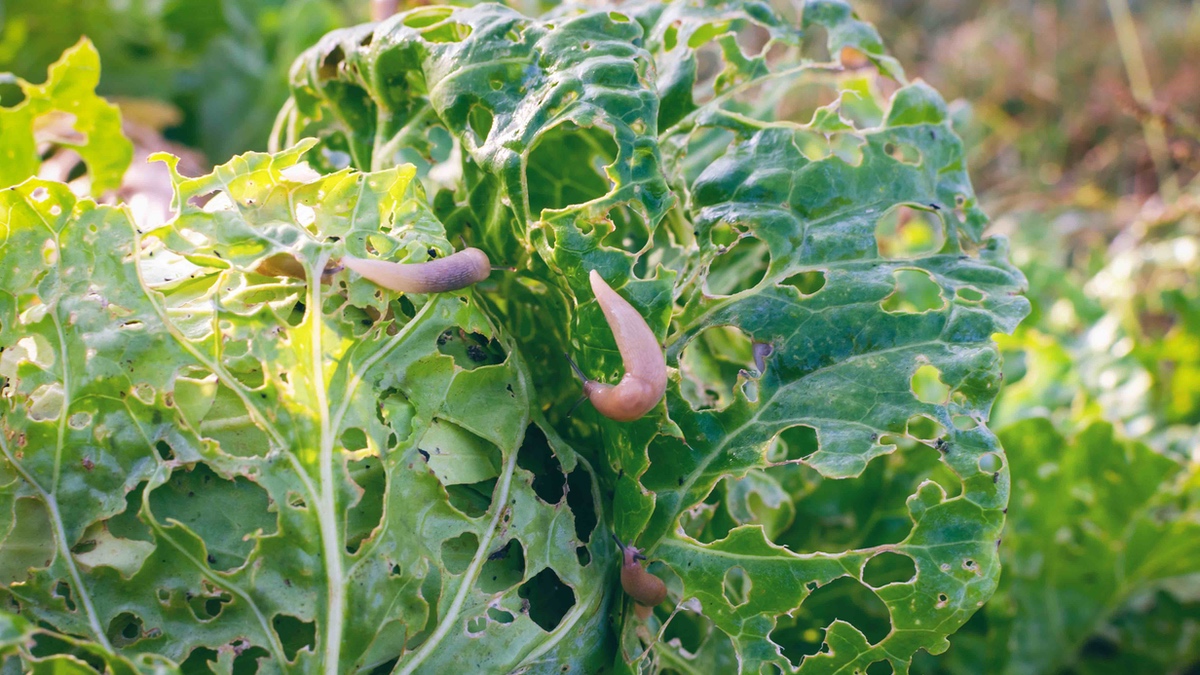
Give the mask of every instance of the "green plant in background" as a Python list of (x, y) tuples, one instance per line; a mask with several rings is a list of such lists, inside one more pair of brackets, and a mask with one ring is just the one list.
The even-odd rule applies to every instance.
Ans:
[[(171, 138), (203, 151), (211, 161), (220, 161), (235, 153), (263, 149), (275, 113), (287, 96), (286, 71), (294, 57), (327, 31), (366, 17), (366, 3), (332, 0), (167, 0), (161, 2), (98, 0), (8, 0), (0, 6), (0, 70), (36, 78), (62, 52), (86, 34), (104, 57), (104, 73), (98, 89), (102, 95), (167, 102), (178, 111), (167, 116)], [(17, 89), (0, 86), (0, 104), (13, 105), (21, 98)]]
[[(138, 232), (125, 209), (74, 196), (63, 184), (16, 176), (0, 196), (0, 337), (4, 411), (0, 425), (3, 576), (0, 652), (12, 666), (232, 672), (600, 671), (905, 672), (917, 652), (938, 653), (996, 589), (1009, 466), (986, 421), (1003, 372), (992, 334), (1011, 332), (1029, 309), (1003, 240), (982, 238), (984, 226), (943, 101), (927, 84), (909, 82), (872, 30), (839, 1), (808, 2), (792, 23), (759, 3), (635, 4), (526, 17), (499, 6), (419, 8), (381, 23), (331, 33), (296, 62), (274, 154), (244, 154), (197, 178), (172, 173), (179, 215), (159, 230)], [(568, 414), (579, 390), (562, 355), (569, 352), (590, 376), (615, 381), (622, 363), (586, 278), (596, 269), (643, 315), (663, 342), (672, 375), (665, 402), (639, 421), (616, 424), (584, 406)], [(496, 263), (512, 267), (461, 293), (420, 295), (388, 293), (336, 265), (343, 253), (412, 263), (448, 254), (462, 242), (485, 249)], [(669, 588), (668, 601), (640, 620), (617, 583), (618, 553), (609, 533), (641, 547)], [(62, 79), (95, 54), (85, 43), (51, 74)], [(23, 116), (16, 129), (37, 139), (37, 119)], [(29, 161), (6, 129), (3, 150)]]

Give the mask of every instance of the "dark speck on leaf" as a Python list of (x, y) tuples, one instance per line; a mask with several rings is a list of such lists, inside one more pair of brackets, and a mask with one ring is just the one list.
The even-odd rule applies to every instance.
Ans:
[(618, 479), (623, 478), (624, 474), (624, 472), (623, 468), (619, 470), (618, 475)]
[(508, 546), (506, 546), (497, 550), (488, 555), (488, 560), (497, 560), (505, 558), (508, 556)]
[(428, 255), (431, 259), (435, 259), (439, 257), (438, 252), (438, 251), (432, 248), (431, 248), (427, 250)]
[(212, 554), (208, 554), (207, 558), (207, 562), (211, 565), (216, 563), (216, 559), (214, 555)]
[(286, 587), (291, 587), (292, 583), (290, 580), (291, 579), (284, 579), (284, 583)]
[(681, 486), (685, 485), (684, 484), (684, 480), (683, 477), (679, 477), (678, 481), (678, 485)]
[(941, 209), (940, 205), (939, 205), (935, 203), (930, 203), (929, 205), (932, 209), (936, 211), (940, 211)]
[(188, 493), (188, 497), (194, 497), (195, 495), (195, 493), (193, 491), (189, 491)]
[(473, 361), (477, 363), (482, 362), (487, 360), (487, 356), (483, 349), (477, 345), (472, 344), (467, 347), (467, 356)]
[(994, 484), (998, 483), (999, 477), (999, 472), (997, 472), (993, 474), (993, 482)]
[(82, 464), (86, 471), (91, 471), (94, 467), (94, 461), (89, 457), (84, 457), (82, 460)]
[(418, 448), (418, 452), (423, 458), (427, 463), (429, 461), (430, 455), (426, 450)]

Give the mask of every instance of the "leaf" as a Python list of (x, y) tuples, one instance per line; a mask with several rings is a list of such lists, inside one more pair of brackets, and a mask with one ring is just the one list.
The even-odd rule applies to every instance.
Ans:
[[(995, 548), (1009, 492), (1000, 446), (984, 423), (1000, 382), (1000, 358), (990, 336), (1012, 330), (1029, 309), (1002, 239), (981, 240), (986, 219), (976, 206), (943, 100), (925, 83), (907, 83), (875, 33), (841, 2), (809, 2), (803, 9), (803, 28), (824, 35), (832, 63), (766, 58), (770, 47), (803, 49), (806, 37), (758, 3), (641, 4), (528, 19), (494, 6), (419, 9), (376, 25), (332, 33), (302, 57), (292, 75), (296, 111), (282, 119), (287, 127), (320, 136), (323, 156), (344, 148), (356, 166), (377, 168), (414, 159), (445, 223), (521, 272), (498, 279), (497, 314), (529, 359), (547, 371), (535, 390), (552, 423), (600, 469), (612, 528), (665, 564), (677, 602), (697, 598), (704, 617), (731, 638), (741, 671), (755, 672), (768, 661), (787, 671), (821, 672), (886, 660), (901, 673), (916, 650), (943, 651), (946, 638), (993, 593), (999, 569)], [(749, 516), (738, 504), (727, 507), (732, 523), (706, 530), (704, 506), (720, 480), (765, 481), (771, 444), (802, 428), (815, 433), (815, 447), (785, 459), (816, 470), (816, 480), (855, 478), (891, 452), (935, 448), (941, 456), (900, 489), (914, 496), (895, 538), (870, 546), (800, 554), (775, 546), (757, 530), (735, 526)], [(634, 424), (617, 425), (586, 410), (565, 417), (577, 391), (560, 353), (572, 353), (587, 372), (613, 381), (622, 367), (585, 279), (595, 268), (637, 308), (666, 343), (668, 364), (680, 368), (663, 409)], [(908, 558), (918, 571), (911, 580), (864, 591), (882, 602), (894, 631), (868, 642), (848, 623), (823, 624), (832, 652), (789, 662), (771, 629), (819, 586), (862, 574), (868, 559), (884, 551)], [(836, 103), (775, 116), (790, 92), (800, 98), (806, 82), (857, 53), (903, 86), (885, 100), (866, 74), (829, 78)], [(644, 639), (631, 619), (622, 638), (626, 662), (673, 648)], [(724, 589), (724, 571), (737, 566), (751, 587), (749, 599), (734, 610)], [(921, 213), (923, 235), (914, 224), (900, 237), (894, 213)], [(441, 149), (445, 134), (457, 139), (469, 160), (460, 163)], [(684, 530), (723, 538), (699, 542), (676, 532), (681, 519), (699, 519)], [(700, 51), (716, 58), (717, 67), (701, 68)], [(943, 396), (923, 400), (928, 379)], [(932, 474), (952, 488), (918, 484)], [(753, 353), (766, 345), (771, 355), (756, 365)], [(791, 493), (791, 508), (798, 511), (804, 494)], [(681, 652), (662, 663), (691, 663)], [(804, 580), (791, 589), (781, 579)]]
[[(110, 654), (157, 656), (196, 667), (337, 672), (692, 670), (847, 672), (885, 662), (902, 674), (917, 651), (935, 652), (993, 594), (999, 575), (997, 542), (1010, 487), (1002, 449), (985, 422), (1002, 377), (993, 333), (1011, 331), (1029, 309), (1003, 240), (987, 238), (943, 100), (925, 83), (908, 83), (871, 28), (840, 2), (807, 2), (798, 29), (759, 3), (638, 3), (525, 17), (501, 6), (420, 7), (379, 23), (333, 32), (298, 60), (277, 128), (286, 150), (237, 156), (204, 177), (183, 177), (167, 155), (179, 214), (160, 230), (139, 234), (121, 210), (75, 199), (61, 184), (28, 182), (4, 193), (0, 217), (14, 263), (0, 273), (0, 345), (5, 346), (5, 509), (21, 498), (46, 507), (54, 559), (6, 588), (21, 612)], [(597, 270), (662, 339), (671, 376), (665, 401), (637, 422), (615, 423), (582, 406), (564, 352), (597, 380), (617, 381), (624, 365), (586, 276)], [(480, 247), (505, 270), (464, 291), (427, 296), (386, 292), (337, 264), (344, 253), (412, 264), (451, 253), (454, 242)], [(619, 588), (612, 534), (640, 547), (671, 593), (644, 622)]]
[(118, 108), (95, 94), (100, 74), (98, 52), (89, 40), (81, 38), (78, 44), (64, 52), (61, 58), (49, 67), (46, 84), (35, 85), (17, 78), (24, 100), (9, 108), (0, 108), (0, 133), (5, 139), (0, 151), (0, 187), (9, 187), (38, 174), (47, 145), (72, 150), (85, 162), (92, 181), (91, 188), (97, 195), (117, 188), (132, 157), (133, 144), (122, 134)]
[[(366, 256), (366, 241), (395, 252), (448, 247), (406, 169), (315, 177), (293, 171), (306, 145), (282, 154), (241, 156), (201, 178), (175, 177), (181, 214), (152, 236), (139, 235), (123, 210), (76, 199), (63, 184), (34, 180), (0, 193), (0, 224), (9, 263), (0, 274), (0, 339), (8, 358), (0, 448), (5, 456), (4, 508), (20, 510), (3, 546), (17, 582), (5, 586), (19, 610), (66, 633), (84, 636), (91, 652), (119, 662), (119, 654), (155, 654), (175, 662), (236, 650), (238, 664), (339, 670), (394, 660), (476, 660), (480, 646), (468, 633), (447, 632), (452, 625), (501, 626), (509, 650), (488, 656), (517, 665), (554, 647), (562, 632), (599, 609), (603, 576), (586, 576), (576, 550), (584, 550), (591, 532), (577, 532), (571, 513), (538, 498), (516, 461), (531, 422), (525, 365), (469, 295), (387, 296), (345, 271), (324, 275), (325, 261), (348, 248)], [(446, 331), (479, 335), (498, 344), (500, 362), (466, 369), (441, 351)], [(265, 259), (291, 255), (312, 282), (256, 273)], [(421, 439), (434, 440), (455, 462), (445, 481), (421, 460)], [(511, 587), (486, 586), (495, 549), (510, 549)], [(448, 540), (464, 541), (467, 564), (452, 571), (442, 561)], [(484, 505), (479, 513), (463, 497), (462, 480), (470, 478)], [(497, 462), (482, 473), (462, 460), (494, 453)], [(25, 544), (46, 511), (40, 550)], [(52, 387), (60, 393), (37, 414), (36, 396)], [(160, 273), (149, 282), (140, 263), (156, 259)], [(440, 630), (424, 631), (434, 610), (445, 622)], [(16, 548), (46, 555), (21, 563)], [(204, 209), (193, 202), (216, 191)], [(599, 539), (597, 556), (612, 547)]]
[(1110, 422), (1092, 422), (1072, 438), (1065, 438), (1046, 419), (1029, 419), (1001, 431), (1019, 498), (1010, 507), (1003, 548), (1006, 571), (997, 599), (985, 609), (987, 623), (994, 628), (986, 638), (987, 659), (1002, 673), (1040, 673), (1068, 669), (1080, 672), (1109, 672), (1117, 663), (1132, 673), (1173, 672), (1200, 657), (1200, 644), (1183, 634), (1169, 639), (1170, 626), (1196, 603), (1191, 581), (1200, 570), (1195, 471), (1139, 443), (1118, 438)]

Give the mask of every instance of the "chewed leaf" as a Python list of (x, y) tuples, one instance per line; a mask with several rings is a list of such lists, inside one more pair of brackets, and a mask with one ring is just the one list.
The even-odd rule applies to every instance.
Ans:
[(80, 42), (65, 52), (59, 60), (50, 66), (46, 82), (40, 86), (18, 79), (24, 100), (10, 108), (0, 108), (0, 134), (4, 140), (0, 150), (0, 187), (9, 187), (38, 174), (44, 164), (56, 163), (54, 172), (65, 179), (74, 161), (59, 149), (76, 153), (86, 165), (93, 193), (98, 195), (117, 187), (132, 158), (133, 145), (122, 133), (120, 115), (116, 106), (95, 94), (100, 74), (99, 54), (88, 38), (81, 38)]
[[(993, 335), (1011, 331), (1029, 310), (1004, 240), (987, 237), (943, 99), (924, 82), (909, 83), (874, 31), (841, 0), (813, 0), (802, 5), (795, 25), (760, 2), (635, 2), (609, 8), (564, 8), (535, 19), (498, 5), (420, 8), (328, 35), (296, 61), (277, 133), (289, 148), (237, 156), (202, 177), (181, 176), (169, 155), (177, 216), (154, 232), (138, 233), (123, 211), (75, 199), (61, 183), (27, 182), (0, 195), (7, 264), (0, 272), (0, 374), (7, 379), (0, 422), (0, 506), (32, 527), (0, 533), (21, 561), (2, 567), (12, 601), (43, 624), (111, 652), (266, 672), (630, 672), (665, 668), (695, 672), (906, 673), (916, 652), (943, 653), (950, 637), (993, 594), (999, 578), (998, 541), (1010, 492), (1007, 460), (986, 421), (1002, 377)], [(478, 283), (446, 293), (397, 292), (362, 277), (345, 256), (404, 265), (441, 259), (466, 246), (485, 252)], [(607, 384), (654, 371), (648, 415), (618, 422), (584, 401), (570, 361), (583, 379)], [(654, 592), (622, 591), (616, 566)]]

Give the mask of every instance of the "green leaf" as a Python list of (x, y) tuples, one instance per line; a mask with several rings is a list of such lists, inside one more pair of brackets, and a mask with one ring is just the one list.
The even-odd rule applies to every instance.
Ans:
[[(49, 524), (46, 565), (19, 565), (6, 589), (19, 612), (110, 655), (152, 655), (197, 668), (356, 672), (709, 670), (847, 673), (884, 662), (903, 674), (918, 651), (945, 652), (948, 638), (993, 594), (1000, 574), (996, 546), (1009, 496), (1008, 465), (986, 421), (1002, 375), (993, 333), (1011, 332), (1029, 309), (1003, 239), (988, 239), (942, 99), (924, 83), (908, 83), (871, 28), (840, 2), (807, 2), (798, 29), (758, 2), (640, 3), (527, 17), (500, 6), (421, 7), (379, 23), (333, 32), (297, 61), (276, 137), (288, 149), (237, 156), (203, 177), (182, 177), (168, 155), (178, 215), (158, 231), (138, 233), (123, 210), (77, 199), (62, 185), (31, 180), (1, 194), (7, 265), (0, 273), (0, 346), (4, 346), (4, 509), (41, 507)], [(671, 375), (665, 400), (639, 421), (617, 424), (583, 405), (564, 352), (594, 378), (615, 383), (624, 365), (586, 277), (594, 269), (634, 306), (661, 340)], [(427, 295), (386, 292), (337, 264), (343, 254), (417, 264), (465, 245), (481, 247), (504, 270), (462, 292)], [(611, 534), (640, 547), (669, 588), (669, 600), (643, 620), (620, 588)], [(864, 54), (871, 73), (846, 68)]]
[[(665, 564), (678, 602), (698, 598), (705, 618), (730, 637), (741, 668), (752, 673), (768, 661), (787, 671), (822, 672), (887, 660), (901, 673), (916, 650), (943, 651), (949, 635), (993, 593), (999, 568), (995, 549), (1009, 490), (999, 443), (983, 423), (1000, 384), (1000, 359), (991, 335), (1011, 331), (1029, 309), (1003, 239), (981, 239), (986, 218), (977, 208), (942, 98), (924, 83), (908, 84), (874, 31), (840, 2), (810, 2), (804, 6), (802, 27), (824, 35), (834, 63), (856, 51), (903, 85), (887, 100), (869, 78), (855, 74), (827, 80), (839, 104), (822, 106), (810, 118), (776, 117), (779, 105), (829, 63), (765, 58), (771, 46), (799, 50), (807, 37), (757, 3), (644, 3), (530, 19), (495, 6), (418, 9), (380, 24), (335, 32), (303, 56), (292, 73), (296, 111), (282, 118), (285, 128), (321, 137), (314, 162), (344, 148), (356, 166), (377, 168), (413, 159), (446, 225), (521, 271), (499, 278), (494, 310), (530, 361), (547, 372), (535, 389), (551, 423), (600, 469), (612, 528)], [(815, 432), (814, 448), (783, 458), (816, 471), (814, 480), (854, 478), (891, 453), (933, 448), (941, 457), (905, 479), (910, 509), (887, 542), (793, 554), (740, 524), (761, 524), (782, 539), (805, 491), (771, 496), (772, 509), (753, 516), (743, 500), (694, 515), (724, 478), (726, 501), (745, 486), (775, 484), (767, 451), (789, 433)], [(668, 364), (679, 369), (661, 410), (632, 425), (612, 423), (585, 409), (566, 417), (577, 390), (559, 353), (570, 352), (588, 373), (615, 379), (622, 365), (585, 279), (595, 268), (639, 310), (666, 343)], [(885, 551), (908, 559), (918, 572), (911, 579), (863, 591), (881, 602), (893, 632), (867, 642), (849, 623), (822, 624), (832, 652), (790, 663), (771, 628), (818, 587), (843, 577), (861, 578), (867, 559)], [(673, 648), (643, 641), (628, 619), (623, 640), (626, 661)], [(732, 566), (752, 590), (735, 611), (723, 584)], [(923, 213), (902, 242), (894, 218)], [(446, 134), (460, 142), (466, 162), (442, 150)], [(717, 68), (701, 69), (699, 51), (717, 55)], [(753, 30), (763, 36), (753, 49), (738, 41)], [(752, 356), (763, 344), (772, 352), (760, 366)], [(931, 475), (951, 488), (918, 485)], [(929, 379), (942, 396), (922, 398)], [(663, 663), (691, 662), (680, 652)]]
[[(1110, 672), (1116, 663), (1129, 673), (1164, 673), (1200, 658), (1200, 642), (1178, 633), (1178, 617), (1195, 608), (1194, 578), (1200, 570), (1200, 527), (1197, 520), (1197, 478), (1195, 470), (1142, 444), (1118, 438), (1109, 422), (1093, 422), (1073, 437), (1065, 438), (1046, 419), (1029, 419), (1001, 431), (1018, 497), (1010, 506), (1004, 539), (1005, 576), (996, 600), (984, 610), (991, 630), (986, 637), (986, 658), (999, 673), (1084, 672)], [(953, 672), (971, 672), (971, 661)]]
[(37, 174), (47, 153), (43, 146), (73, 150), (86, 164), (91, 180), (91, 190), (98, 195), (117, 188), (132, 157), (133, 144), (122, 134), (118, 108), (94, 93), (100, 77), (99, 56), (91, 42), (84, 37), (75, 46), (67, 50), (58, 61), (50, 66), (45, 84), (35, 85), (17, 78), (24, 100), (9, 108), (0, 108), (0, 135), (5, 139), (0, 149), (0, 188), (15, 185)]

